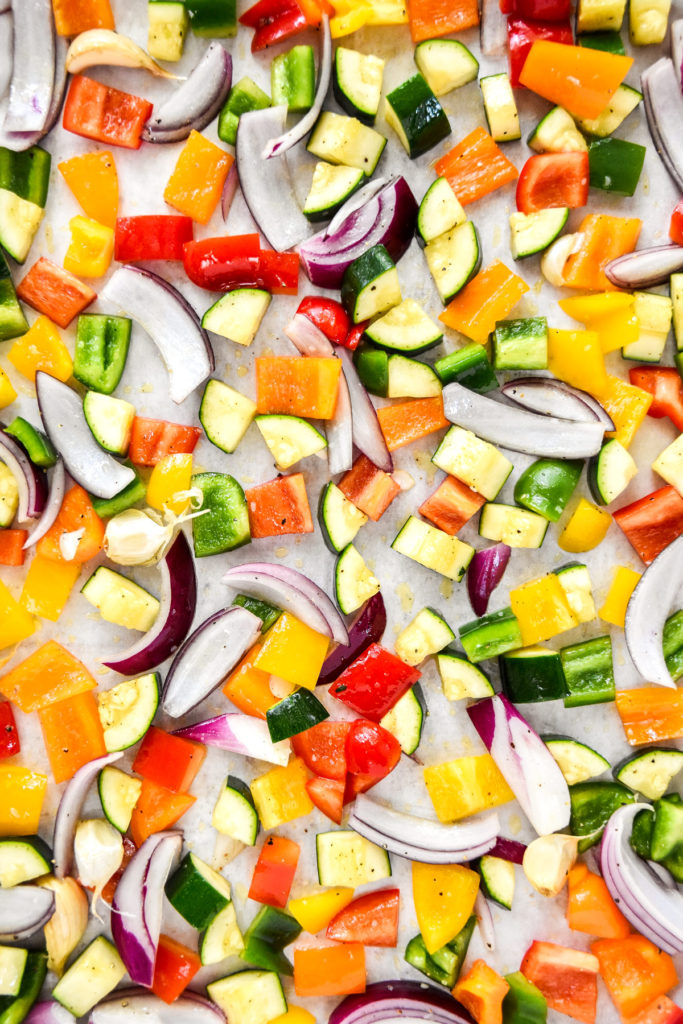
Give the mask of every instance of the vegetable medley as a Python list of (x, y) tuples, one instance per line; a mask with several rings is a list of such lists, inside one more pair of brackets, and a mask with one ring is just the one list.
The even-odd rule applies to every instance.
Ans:
[[(0, 811), (0, 1024), (116, 1024), (134, 1018), (215, 1024), (312, 1024), (332, 996), (330, 1024), (427, 1019), (454, 1024), (542, 1024), (555, 1012), (586, 1024), (597, 1021), (599, 978), (623, 1024), (683, 1024), (675, 999), (683, 942), (683, 689), (683, 385), (683, 199), (671, 212), (668, 245), (637, 249), (642, 224), (628, 200), (644, 187), (646, 147), (629, 139), (629, 118), (643, 102), (653, 146), (678, 191), (683, 191), (683, 19), (669, 24), (670, 0), (629, 0), (627, 46), (621, 0), (482, 0), (344, 0), (261, 0), (238, 12), (234, 0), (134, 0), (149, 23), (145, 47), (117, 30), (110, 0), (16, 0), (0, 4), (0, 62), (7, 65), (0, 157), (0, 401), (6, 423), (0, 431)], [(443, 598), (466, 586), (470, 620), (423, 606), (392, 640), (378, 568), (356, 538), (401, 507), (392, 547), (413, 582), (439, 573)], [(565, 913), (572, 945), (535, 938), (511, 974), (500, 971), (492, 906), (524, 917), (519, 876)], [(82, 663), (71, 635), (40, 636), (41, 622), (56, 623), (78, 591), (97, 619), (137, 635), (129, 648)], [(166, 145), (175, 156), (172, 173), (157, 184), (170, 213), (119, 214), (128, 201), (116, 167), (127, 148), (146, 169)], [(165, 366), (169, 419), (146, 414), (121, 381), (145, 332)], [(419, 747), (431, 704), (443, 699), (475, 730), (467, 753), (455, 758)], [(227, 769), (210, 815), (213, 858), (200, 858), (183, 820), (205, 788), (211, 749)], [(331, 594), (312, 581), (320, 567), (258, 542), (319, 532), (335, 560)], [(663, 419), (677, 431), (652, 462), (657, 488), (631, 501), (625, 493), (640, 470), (630, 447)], [(372, 41), (394, 30), (414, 45), (414, 73), (390, 89)], [(586, 554), (604, 543), (610, 527), (632, 546), (632, 564), (614, 564), (597, 603)], [(489, 259), (476, 227), (515, 186), (507, 259)], [(595, 706), (595, 721), (620, 720), (624, 758), (613, 764), (587, 742), (577, 709)], [(436, 485), (420, 504), (394, 452), (427, 443)], [(279, 472), (254, 484), (239, 448), (253, 421)], [(107, 84), (113, 66), (162, 80), (159, 103)], [(445, 108), (464, 87), (479, 88), (481, 124), (463, 133)], [(40, 223), (59, 229), (59, 190), (79, 204), (61, 263)], [(393, 979), (377, 975), (371, 948), (397, 949), (404, 922), (416, 922)], [(612, 643), (622, 630), (638, 685), (619, 688)], [(50, 774), (36, 769), (23, 725), (37, 714)], [(190, 33), (202, 40), (203, 55), (185, 78), (174, 75)], [(563, 707), (563, 735), (537, 732), (545, 701)], [(223, 228), (240, 193), (254, 223), (250, 234)], [(522, 843), (499, 811), (515, 800), (534, 839)], [(250, 544), (254, 550), (221, 560), (221, 590), (208, 582), (204, 561)], [(248, 890), (227, 880), (249, 847), (255, 855)], [(548, 534), (567, 555), (566, 564), (532, 558)], [(397, 268), (411, 245), (424, 279), (409, 284)], [(407, 804), (402, 781), (421, 786), (431, 813)], [(327, 461), (321, 494), (311, 495), (311, 455)], [(378, 177), (385, 149), (401, 161), (406, 176)], [(392, 861), (410, 861), (413, 887), (392, 884)], [(655, 55), (637, 83), (631, 66), (640, 46)], [(196, 456), (211, 449), (232, 472), (205, 469)], [(519, 167), (522, 122), (540, 109)], [(277, 320), (277, 351), (266, 348), (264, 317)], [(292, 165), (308, 152), (306, 197)], [(198, 606), (211, 585), (216, 611), (202, 620)], [(70, 150), (51, 175), (53, 139)], [(539, 313), (540, 279), (558, 291)], [(269, 93), (246, 72), (269, 69)], [(253, 368), (231, 372), (253, 344)], [(228, 373), (215, 368), (219, 345), (228, 351)], [(231, 36), (259, 55), (246, 64)], [(242, 391), (222, 379), (252, 375)]]

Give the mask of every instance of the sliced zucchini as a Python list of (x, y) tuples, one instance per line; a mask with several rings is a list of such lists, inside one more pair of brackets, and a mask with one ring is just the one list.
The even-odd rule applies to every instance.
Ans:
[(320, 159), (335, 164), (340, 164), (361, 169), (368, 178), (373, 174), (386, 145), (386, 138), (379, 133), (356, 118), (325, 111), (321, 115), (314, 128), (307, 146), (308, 151)]
[(426, 40), (418, 44), (415, 48), (414, 56), (417, 66), (435, 95), (440, 96), (477, 79), (479, 70), (479, 63), (468, 48), (462, 43), (456, 40), (439, 38)]
[(275, 972), (263, 970), (244, 970), (215, 981), (206, 986), (210, 999), (219, 1006), (230, 1024), (265, 1024), (287, 1012), (287, 1004), (279, 977)]
[(576, 122), (580, 129), (590, 135), (598, 137), (605, 137), (611, 135), (636, 108), (643, 99), (642, 93), (635, 89), (622, 83), (619, 86), (606, 107), (598, 117), (593, 119), (588, 119), (577, 117)]
[(433, 464), (450, 475), (454, 476), (490, 501), (496, 497), (512, 471), (512, 463), (490, 443), (478, 437), (473, 433), (454, 424), (445, 435), (431, 460)]
[(625, 447), (614, 437), (607, 441), (602, 447), (599, 453), (590, 460), (588, 468), (588, 481), (591, 492), (595, 500), (602, 505), (608, 505), (622, 493), (637, 473), (637, 466), (633, 458)]
[(353, 888), (390, 877), (392, 873), (390, 859), (387, 852), (352, 830), (336, 830), (316, 834), (316, 857), (319, 883), (325, 887), (346, 886)]
[(478, 860), (476, 866), (481, 878), (481, 889), (484, 895), (507, 910), (511, 910), (515, 891), (515, 867), (512, 862), (495, 856), (485, 855)]
[(482, 77), (480, 83), (486, 116), (491, 136), (495, 141), (500, 142), (519, 140), (521, 135), (518, 111), (509, 77), (506, 71)]
[(388, 358), (388, 381), (386, 397), (391, 398), (411, 398), (434, 397), (442, 392), (442, 384), (435, 370), (428, 364), (396, 354), (391, 354)]
[(166, 883), (165, 890), (168, 900), (179, 914), (193, 927), (201, 931), (207, 928), (211, 922), (231, 901), (230, 886), (226, 879), (193, 853), (188, 853)]
[(379, 244), (372, 247), (352, 262), (344, 274), (341, 291), (342, 303), (355, 323), (371, 319), (400, 304), (402, 299), (400, 284), (395, 264), (385, 247)]
[(50, 873), (52, 869), (52, 852), (46, 843), (38, 836), (18, 836), (0, 839), (0, 887), (9, 888)]
[(199, 419), (210, 442), (226, 453), (234, 452), (256, 414), (257, 406), (253, 401), (221, 381), (214, 379), (207, 381), (199, 411)]
[(83, 399), (83, 410), (86, 421), (95, 439), (103, 449), (113, 454), (124, 455), (128, 450), (133, 422), (136, 414), (135, 407), (127, 401), (93, 391), (88, 391)]
[(359, 187), (365, 179), (364, 173), (357, 168), (323, 162), (318, 162), (315, 167), (311, 186), (302, 211), (308, 219), (313, 222), (330, 219)]
[(489, 502), (482, 507), (479, 524), (479, 532), (480, 536), (518, 548), (540, 548), (546, 535), (549, 521), (543, 516), (528, 510), (505, 504)]
[(133, 810), (141, 793), (142, 781), (113, 766), (106, 766), (98, 775), (98, 791), (103, 812), (108, 821), (122, 833), (126, 832), (130, 826)]
[(160, 680), (158, 673), (151, 673), (134, 679), (122, 682), (108, 691), (97, 693), (99, 719), (103, 729), (104, 741), (107, 753), (125, 749), (139, 742), (146, 733), (154, 718), (159, 704)]
[(421, 565), (455, 581), (462, 579), (475, 550), (469, 545), (419, 519), (411, 515), (398, 532), (391, 545), (393, 549)]
[(660, 362), (671, 327), (673, 315), (672, 300), (667, 296), (639, 291), (634, 293), (633, 313), (639, 324), (639, 335), (636, 341), (622, 348), (622, 358), (644, 362)]
[(16, 947), (0, 946), (0, 1015), (4, 1004), (10, 1000), (5, 998), (10, 996), (12, 1000), (19, 994), (28, 957), (28, 950)]
[(162, 60), (172, 62), (179, 61), (182, 56), (185, 37), (189, 27), (189, 18), (184, 3), (173, 0), (156, 0), (147, 4), (148, 16), (148, 39), (147, 48), (150, 56), (157, 60)]
[(485, 347), (477, 342), (471, 342), (462, 347), (437, 360), (434, 365), (435, 370), (444, 386), (452, 382), (456, 382), (478, 393), (484, 393), (498, 388), (498, 381), (490, 363)]
[(478, 666), (471, 663), (463, 653), (447, 650), (438, 654), (436, 660), (444, 695), (449, 702), (467, 698), (476, 699), (494, 695), (494, 689), (488, 677)]
[(367, 125), (373, 126), (380, 104), (385, 61), (376, 56), (339, 46), (335, 52), (333, 83), (333, 90), (336, 101), (346, 113)]
[(592, 591), (592, 584), (589, 571), (586, 565), (578, 563), (571, 563), (559, 569), (555, 573), (564, 591), (569, 605), (579, 624), (587, 623), (594, 620), (597, 616)]
[(236, 289), (225, 294), (206, 311), (202, 319), (202, 327), (237, 344), (247, 347), (253, 342), (273, 296), (263, 289), (245, 287)]
[(439, 177), (429, 187), (420, 204), (417, 219), (417, 228), (418, 238), (427, 244), (466, 221), (466, 214), (456, 195), (445, 177)]
[(385, 117), (387, 122), (396, 133), (401, 143), (411, 159), (416, 158), (434, 147), (451, 133), (450, 122), (443, 108), (421, 73), (416, 73), (387, 95), (385, 103)]
[(529, 147), (539, 153), (575, 152), (587, 152), (588, 148), (586, 141), (577, 129), (573, 117), (563, 107), (557, 106), (551, 109), (541, 120), (527, 138), (527, 143)]
[(533, 646), (503, 653), (499, 660), (501, 679), (504, 693), (512, 703), (531, 703), (562, 699), (567, 693), (560, 655), (555, 651), (539, 646)]
[(232, 900), (209, 924), (200, 939), (199, 947), (201, 963), (205, 966), (222, 962), (226, 958), (239, 955), (244, 948), (244, 940), (238, 925), (234, 905)]
[(260, 829), (260, 824), (249, 786), (237, 777), (229, 775), (215, 805), (212, 817), (212, 825), (220, 833), (252, 847), (255, 843)]
[(474, 224), (470, 221), (466, 221), (446, 233), (439, 236), (425, 247), (424, 253), (427, 264), (442, 302), (445, 306), (459, 292), (478, 271), (481, 261), (481, 253), (478, 235)]
[(299, 417), (285, 414), (265, 414), (255, 416), (255, 422), (265, 441), (279, 469), (286, 469), (303, 459), (324, 450), (327, 446), (327, 441), (324, 435), (314, 427), (312, 423)]
[(408, 755), (413, 754), (419, 745), (421, 737), (425, 713), (421, 699), (422, 694), (419, 684), (415, 684), (401, 697), (390, 711), (381, 719), (380, 724), (398, 740), (404, 753)]
[(395, 643), (395, 651), (399, 658), (409, 665), (414, 666), (421, 664), (427, 657), (438, 653), (455, 640), (455, 634), (441, 615), (432, 608), (424, 608), (415, 617), (401, 632), (397, 637)]
[(361, 527), (367, 523), (368, 517), (353, 505), (333, 482), (329, 482), (323, 489), (320, 498), (318, 514), (324, 541), (332, 551), (339, 553), (352, 543)]
[(15, 476), (9, 468), (4, 462), (0, 462), (0, 528), (9, 527), (11, 524), (17, 512), (19, 501), (19, 492), (17, 482)]
[(631, 43), (636, 46), (652, 45), (662, 43), (667, 33), (669, 15), (671, 7), (671, 0), (629, 0), (629, 33)]
[(82, 595), (97, 609), (104, 620), (126, 628), (147, 632), (152, 626), (158, 614), (160, 605), (159, 601), (136, 583), (119, 573), (105, 566), (99, 566), (80, 590)]
[(651, 800), (658, 800), (666, 793), (672, 780), (683, 768), (683, 751), (669, 748), (653, 747), (628, 756), (613, 768), (613, 775), (616, 780)]
[(101, 935), (94, 939), (68, 968), (52, 991), (52, 996), (76, 1017), (82, 1017), (115, 988), (126, 974), (126, 968), (115, 946), (105, 936)]
[(514, 259), (519, 260), (540, 253), (555, 241), (567, 223), (569, 212), (569, 208), (559, 208), (546, 209), (527, 214), (516, 212), (510, 215), (509, 219), (511, 234), (511, 251)]
[(353, 544), (349, 543), (341, 552), (335, 567), (335, 590), (337, 602), (341, 611), (345, 614), (349, 614), (358, 609), (371, 597), (380, 591), (380, 584), (369, 569), (364, 560)]
[(668, 483), (676, 488), (683, 487), (683, 435), (679, 435), (675, 440), (662, 451), (652, 463), (652, 469), (657, 473)]
[(493, 365), (495, 370), (522, 369), (532, 370), (548, 368), (548, 326), (545, 316), (498, 321), (492, 334), (493, 352)]
[(592, 748), (577, 740), (567, 736), (550, 734), (542, 736), (543, 740), (559, 767), (569, 786), (592, 779), (602, 774), (610, 768), (609, 761)]
[(31, 245), (45, 213), (44, 208), (33, 202), (20, 196), (6, 188), (0, 187), (0, 244), (11, 257), (19, 264), (23, 264), (27, 258)]
[(366, 328), (365, 335), (375, 344), (388, 351), (415, 354), (422, 352), (440, 343), (443, 337), (443, 331), (431, 319), (414, 299), (404, 299)]

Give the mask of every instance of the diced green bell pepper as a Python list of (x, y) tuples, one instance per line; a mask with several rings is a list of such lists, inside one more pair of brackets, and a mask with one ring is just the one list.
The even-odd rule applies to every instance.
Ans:
[(239, 119), (242, 114), (253, 110), (264, 109), (271, 105), (270, 97), (249, 77), (245, 76), (232, 87), (219, 116), (217, 130), (218, 136), (223, 142), (235, 146)]
[(612, 701), (615, 697), (615, 685), (611, 639), (609, 634), (565, 647), (560, 652), (567, 690), (565, 701), (565, 707), (575, 707)]
[(504, 976), (510, 988), (504, 998), (502, 1006), (503, 1024), (545, 1024), (547, 1017), (547, 1001), (539, 989), (519, 971)]
[(588, 146), (589, 162), (589, 186), (623, 196), (632, 196), (637, 188), (644, 162), (646, 150), (644, 146), (625, 140), (609, 137), (592, 140)]
[(293, 966), (282, 951), (298, 937), (302, 930), (301, 926), (291, 915), (276, 907), (265, 905), (256, 915), (244, 935), (245, 948), (240, 955), (243, 960), (259, 968), (291, 976), (293, 975)]
[(278, 55), (271, 63), (271, 86), (272, 102), (274, 106), (285, 104), (290, 111), (305, 111), (312, 107), (315, 96), (315, 63), (312, 45), (297, 45), (286, 53)]
[(630, 789), (618, 782), (602, 781), (588, 781), (569, 786), (571, 813), (569, 828), (571, 834), (583, 837), (577, 846), (580, 854), (597, 843), (607, 822), (613, 813), (620, 807), (634, 802), (636, 796)]
[(207, 472), (194, 475), (191, 484), (202, 491), (203, 499), (199, 512), (208, 509), (208, 513), (195, 517), (192, 521), (194, 552), (196, 557), (204, 557), (235, 549), (249, 542), (251, 538), (247, 503), (243, 489), (232, 476), (220, 473)]
[(461, 972), (468, 950), (476, 922), (476, 917), (472, 915), (461, 930), (452, 941), (430, 955), (420, 934), (412, 938), (405, 949), (405, 961), (432, 980), (449, 988), (453, 988)]
[(74, 359), (74, 377), (90, 389), (105, 394), (111, 394), (119, 384), (126, 362), (131, 337), (132, 321), (128, 318), (98, 314), (82, 314), (78, 319)]
[(15, 437), (25, 449), (32, 463), (43, 468), (53, 467), (57, 461), (57, 454), (47, 436), (22, 417), (18, 416), (5, 428), (5, 432)]

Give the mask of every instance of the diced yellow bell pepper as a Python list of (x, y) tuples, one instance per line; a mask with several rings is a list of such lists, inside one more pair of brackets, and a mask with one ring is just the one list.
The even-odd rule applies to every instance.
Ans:
[(288, 911), (307, 933), (315, 934), (326, 928), (334, 916), (352, 901), (355, 889), (348, 887), (339, 887), (289, 901)]
[(58, 562), (35, 554), (25, 579), (19, 603), (27, 612), (52, 621), (57, 621), (61, 614), (79, 575), (81, 565), (73, 562)]
[(119, 196), (117, 171), (112, 153), (108, 151), (81, 154), (59, 164), (58, 168), (70, 190), (88, 217), (113, 229), (116, 225)]
[(367, 21), (367, 25), (382, 26), (399, 25), (408, 23), (408, 16), (407, 3), (403, 0), (374, 0), (370, 6), (370, 13)]
[(301, 1007), (292, 1004), (288, 1004), (288, 1010), (283, 1014), (271, 1020), (268, 1024), (316, 1024), (316, 1019), (312, 1013)]
[(576, 626), (579, 622), (571, 608), (565, 591), (557, 576), (551, 573), (522, 585), (510, 591), (510, 604), (520, 626), (524, 646), (529, 646), (549, 639)]
[(70, 354), (63, 342), (56, 326), (47, 316), (41, 315), (35, 321), (28, 332), (14, 342), (8, 353), (8, 358), (17, 371), (33, 383), (37, 371), (42, 370), (64, 383), (72, 376), (73, 364)]
[(617, 438), (625, 448), (629, 447), (646, 416), (653, 399), (653, 395), (614, 376), (608, 376), (607, 388), (599, 397), (602, 405), (615, 424), (615, 431), (606, 432), (606, 436)]
[(425, 783), (439, 821), (450, 823), (510, 801), (515, 797), (490, 754), (463, 757), (424, 768)]
[(36, 626), (34, 618), (14, 599), (6, 586), (0, 580), (0, 649), (11, 646), (32, 635), (35, 631)]
[(20, 765), (0, 765), (0, 836), (23, 835), (31, 835), (37, 832), (40, 822), (40, 817), (48, 781), (47, 776)]
[(305, 764), (300, 758), (295, 758), (286, 767), (277, 767), (253, 780), (250, 787), (255, 806), (264, 829), (271, 829), (308, 814), (314, 809), (306, 788), (308, 774)]
[(176, 494), (189, 490), (191, 486), (192, 468), (192, 454), (179, 453), (165, 456), (154, 466), (147, 487), (146, 501), (150, 507), (163, 511), (167, 508), (177, 515), (185, 514), (189, 506), (189, 498), (173, 498)]
[(548, 332), (548, 368), (556, 378), (599, 397), (608, 386), (603, 354), (597, 334), (593, 331), (575, 331), (550, 328)]
[(0, 409), (4, 408), (11, 404), (16, 399), (17, 394), (6, 372), (0, 366)]
[(641, 578), (641, 574), (627, 567), (619, 566), (615, 571), (613, 579), (604, 602), (598, 614), (602, 620), (619, 627), (623, 628), (627, 606), (632, 593)]
[(106, 225), (79, 215), (69, 221), (71, 240), (64, 259), (64, 268), (76, 275), (88, 278), (102, 277), (109, 268), (114, 250), (114, 230)]
[[(330, 20), (330, 30), (332, 38), (340, 38), (350, 34), (362, 28), (366, 25), (371, 14), (371, 10), (369, 4), (359, 4), (357, 7), (347, 10), (343, 13), (337, 15)], [(338, 10), (342, 7), (342, 4), (335, 5)]]
[(418, 925), (427, 950), (431, 954), (452, 940), (462, 929), (471, 915), (479, 889), (480, 879), (478, 874), (467, 867), (459, 864), (452, 865), (428, 864), (413, 862), (412, 867), (412, 878), (413, 896)]
[(575, 553), (588, 551), (598, 546), (604, 538), (612, 521), (610, 514), (606, 511), (581, 498), (558, 540), (558, 546), (565, 551)]
[(588, 295), (567, 298), (559, 301), (559, 305), (567, 315), (581, 322), (591, 331), (597, 333), (601, 349), (604, 354), (621, 348), (636, 341), (639, 335), (639, 323), (634, 311), (634, 298), (631, 293), (612, 291)]
[(329, 639), (315, 631), (286, 611), (278, 619), (266, 635), (261, 648), (254, 662), (254, 666), (262, 671), (282, 678), (296, 685), (311, 689), (315, 688), (329, 645)]

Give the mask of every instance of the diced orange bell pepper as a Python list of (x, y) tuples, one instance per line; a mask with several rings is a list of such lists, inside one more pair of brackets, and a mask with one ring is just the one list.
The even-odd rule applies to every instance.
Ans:
[(228, 677), (223, 687), (223, 693), (239, 710), (245, 713), (266, 720), (266, 711), (278, 701), (270, 689), (270, 673), (256, 668), (254, 663), (261, 649), (261, 644), (257, 642)]
[(598, 991), (597, 982), (599, 963), (594, 954), (553, 943), (535, 940), (523, 958), (520, 970), (529, 981), (538, 988), (545, 998), (549, 1007), (585, 1024), (595, 1024)]
[(364, 455), (360, 455), (342, 478), (338, 486), (346, 498), (373, 521), (378, 521), (400, 491), (400, 487), (391, 475), (379, 469)]
[(28, 536), (28, 531), (23, 529), (4, 529), (0, 531), (0, 565), (11, 566), (20, 566), (24, 564), (25, 556), (25, 551), (23, 546)]
[(234, 161), (232, 156), (199, 133), (193, 130), (180, 153), (175, 167), (164, 191), (164, 199), (170, 206), (201, 224), (208, 223), (220, 199), (225, 181)]
[(466, 974), (459, 979), (452, 991), (453, 996), (469, 1011), (478, 1024), (502, 1024), (502, 1002), (509, 989), (509, 984), (481, 959), (477, 959), (472, 965)]
[(245, 495), (249, 511), (249, 518), (252, 540), (267, 537), (298, 534), (305, 534), (315, 532), (307, 495), (304, 475), (299, 473), (279, 477), (246, 490)]
[(366, 987), (365, 947), (359, 943), (347, 943), (328, 947), (298, 948), (294, 950), (294, 985), (297, 997), (334, 996), (364, 992)]
[(627, 567), (619, 566), (615, 571), (611, 585), (604, 602), (599, 611), (599, 615), (602, 620), (622, 628), (624, 627), (626, 610), (631, 595), (641, 577), (641, 574)]
[(133, 840), (138, 848), (151, 835), (171, 827), (184, 815), (195, 802), (196, 797), (186, 793), (176, 793), (147, 779), (143, 779), (141, 792), (132, 814), (130, 832)]
[(608, 388), (608, 382), (603, 353), (597, 332), (585, 330), (562, 330), (550, 328), (548, 332), (548, 368), (554, 376), (577, 388), (587, 391), (599, 397)]
[(569, 871), (568, 885), (567, 923), (570, 929), (589, 934), (601, 938), (623, 938), (631, 933), (631, 929), (629, 923), (616, 905), (603, 878), (591, 872), (585, 864), (578, 864)]
[(96, 699), (92, 692), (82, 692), (77, 695), (40, 708), (38, 712), (45, 745), (54, 781), (59, 784), (72, 778), (76, 771), (86, 763), (107, 753)]
[(249, 898), (262, 903), (281, 908), (287, 905), (300, 854), (300, 845), (293, 840), (280, 836), (269, 836), (264, 843), (255, 866), (249, 891)]
[(51, 640), (33, 652), (15, 667), (0, 678), (0, 692), (26, 713), (45, 708), (57, 702), (62, 703), (68, 699), (95, 689), (97, 684), (82, 662), (56, 641)]
[(306, 788), (308, 774), (305, 764), (300, 758), (294, 758), (284, 767), (278, 766), (253, 780), (250, 789), (263, 829), (271, 829), (308, 814), (314, 809)]
[(118, 177), (113, 155), (108, 150), (77, 155), (58, 164), (58, 168), (72, 193), (88, 217), (113, 229), (116, 225), (119, 198)]
[(81, 564), (96, 556), (101, 551), (105, 528), (104, 523), (95, 512), (88, 494), (81, 486), (75, 484), (65, 495), (60, 511), (53, 525), (36, 546), (37, 553), (53, 561), (64, 561), (59, 545), (61, 535), (81, 529), (85, 529), (71, 562)]
[(16, 764), (10, 765), (0, 765), (0, 836), (34, 835), (38, 830), (43, 802), (46, 793), (48, 780), (46, 775)]
[(657, 997), (639, 1013), (630, 1017), (622, 1017), (622, 1024), (683, 1024), (683, 1010), (666, 995), (662, 995)]
[(64, 382), (69, 380), (73, 371), (73, 363), (68, 350), (64, 344), (55, 324), (47, 316), (41, 315), (36, 320), (27, 333), (16, 340), (12, 345), (7, 355), (10, 362), (27, 379), (34, 382), (37, 371), (41, 370)]
[(628, 690), (616, 691), (616, 706), (629, 744), (636, 745), (683, 737), (683, 688), (669, 688), (657, 686), (646, 686)]
[(437, 816), (443, 823), (451, 823), (508, 802), (514, 798), (513, 794), (491, 755), (487, 753), (481, 755), (461, 757), (453, 760), (424, 768), (425, 783)]
[(152, 508), (163, 511), (167, 508), (176, 515), (180, 515), (187, 511), (190, 499), (175, 497), (179, 492), (186, 492), (191, 488), (192, 466), (192, 453), (177, 453), (164, 456), (154, 466), (147, 485), (146, 502)]
[(4, 369), (0, 368), (0, 409), (5, 408), (17, 399), (17, 393)]
[[(604, 214), (588, 214), (583, 220), (578, 230), (583, 237), (579, 248), (568, 257), (563, 272), (563, 282), (568, 287), (600, 292), (614, 290), (616, 286), (605, 276), (604, 269), (608, 262), (635, 249), (642, 224), (638, 218), (629, 218), (617, 217)], [(597, 52), (585, 47), (579, 47), (580, 52)], [(563, 50), (570, 48), (560, 44), (552, 44)]]
[(70, 220), (71, 239), (64, 258), (64, 268), (71, 273), (87, 278), (102, 277), (110, 266), (114, 250), (114, 229), (91, 219), (78, 215)]
[(519, 623), (524, 646), (530, 646), (549, 639), (576, 626), (578, 621), (568, 602), (566, 594), (557, 576), (551, 573), (520, 586), (510, 591), (510, 605)]
[(452, 940), (462, 929), (471, 915), (479, 889), (480, 879), (478, 874), (462, 864), (431, 864), (412, 862), (412, 881), (413, 897), (418, 925), (427, 950), (431, 954)]
[(282, 678), (298, 686), (314, 690), (329, 647), (329, 639), (295, 617), (288, 612), (284, 612), (269, 630), (254, 661), (254, 666), (262, 671)]
[(255, 359), (258, 413), (283, 413), (308, 418), (331, 419), (335, 413), (341, 368), (341, 361), (335, 358), (317, 357), (261, 357)]
[(600, 966), (600, 974), (620, 1014), (625, 1017), (630, 1017), (642, 1011), (658, 996), (666, 993), (678, 983), (678, 978), (672, 958), (641, 935), (633, 934), (621, 939), (602, 939), (592, 944), (591, 951), (598, 959)]
[(143, 739), (132, 766), (132, 770), (146, 779), (167, 787), (175, 793), (185, 793), (191, 786), (206, 756), (207, 750), (203, 744), (169, 733), (155, 726), (150, 726)]
[(505, 319), (524, 294), (529, 290), (529, 286), (520, 278), (499, 261), (495, 261), (475, 276), (454, 298), (439, 318), (447, 326), (482, 344), (486, 342), (497, 321)]
[(420, 514), (430, 521), (438, 528), (451, 536), (455, 536), (459, 531), (485, 503), (485, 498), (453, 476), (447, 476), (435, 491), (419, 508)]
[(642, 389), (613, 376), (607, 376), (607, 388), (600, 396), (601, 403), (612, 419), (616, 427), (615, 431), (608, 431), (606, 436), (618, 439), (623, 446), (628, 448), (645, 418), (653, 400), (653, 396)]
[(52, 0), (56, 31), (61, 36), (75, 36), (85, 31), (99, 28), (113, 30), (115, 26), (114, 17), (111, 9), (110, 0)]
[(67, 328), (74, 318), (90, 305), (97, 297), (96, 291), (65, 269), (56, 265), (45, 257), (41, 257), (29, 270), (19, 283), (16, 289), (19, 298), (40, 313), (48, 317), (61, 328)]
[(394, 404), (380, 408), (377, 413), (381, 429), (389, 450), (392, 451), (446, 427), (451, 426), (443, 412), (443, 401), (441, 395), (432, 397), (415, 399)]
[(586, 47), (568, 45), (550, 41), (537, 39), (532, 45), (526, 58), (520, 77), (521, 84), (552, 102), (560, 105), (577, 117), (590, 119), (598, 117), (606, 107), (628, 72), (633, 62), (632, 58)]
[(56, 562), (39, 554), (35, 554), (25, 579), (19, 603), (30, 613), (52, 621), (58, 621), (80, 573), (80, 565), (72, 562)]
[(0, 580), (0, 650), (17, 643), (33, 634), (36, 628), (35, 620), (14, 598), (4, 583)]
[(409, 18), (412, 41), (415, 43), (461, 31), (479, 25), (479, 12), (476, 0), (409, 0)]
[(154, 969), (154, 973), (151, 990), (154, 994), (168, 1004), (173, 1003), (181, 994), (189, 984), (201, 967), (200, 955), (169, 936), (160, 934)]
[(504, 155), (490, 135), (483, 128), (477, 127), (447, 153), (434, 163), (436, 175), (446, 177), (461, 204), (466, 205), (491, 193), (504, 185), (517, 179), (518, 175), (517, 169)]

